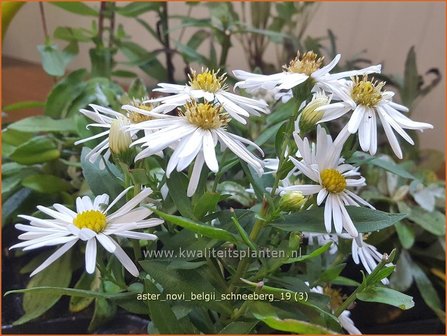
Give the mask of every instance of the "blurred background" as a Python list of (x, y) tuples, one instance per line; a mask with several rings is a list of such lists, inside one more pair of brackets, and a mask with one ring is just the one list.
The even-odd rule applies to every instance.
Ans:
[[(405, 61), (409, 50), (413, 45), (417, 56), (417, 69), (428, 83), (435, 75), (425, 73), (436, 67), (443, 77), (445, 73), (445, 2), (383, 2), (379, 3), (365, 2), (322, 2), (311, 6), (299, 22), (294, 23), (299, 34), (305, 37), (326, 36), (329, 28), (336, 38), (337, 49), (345, 61), (356, 57), (368, 59), (373, 63), (382, 63), (386, 73), (402, 77), (404, 73)], [(43, 101), (54, 82), (52, 78), (44, 73), (40, 65), (40, 56), (36, 46), (45, 42), (45, 35), (41, 20), (39, 3), (27, 3), (18, 12), (12, 21), (3, 41), (3, 86), (2, 90), (3, 106), (22, 100), (32, 100)], [(420, 134), (421, 148), (433, 148), (444, 152), (445, 98), (445, 82), (443, 78), (440, 83), (427, 95), (417, 100), (413, 106), (412, 119), (435, 124), (435, 130)], [(45, 2), (44, 9), (48, 34), (52, 35), (56, 27), (91, 27), (93, 16), (83, 16), (68, 12)], [(150, 50), (161, 48), (160, 42), (132, 18), (116, 16), (116, 25), (122, 24), (127, 35), (131, 36), (134, 42)], [(226, 60), (227, 69), (239, 69), (252, 70), (240, 39), (233, 35), (231, 40), (232, 46)], [(180, 2), (173, 2), (168, 4), (169, 15), (174, 18), (178, 16), (186, 16), (197, 19), (209, 18), (209, 9), (205, 6), (193, 6)], [(271, 72), (279, 70), (279, 66), (284, 63), (278, 44), (268, 44), (263, 51), (264, 60), (271, 65)], [(169, 25), (171, 41), (187, 41), (194, 34), (194, 29), (184, 29), (183, 21), (173, 22)], [(89, 67), (89, 50), (94, 43), (80, 44), (79, 53), (68, 66), (68, 70)], [(180, 56), (174, 56), (175, 79), (184, 80), (184, 62)], [(147, 12), (140, 15), (139, 19), (151, 24), (157, 20), (155, 12)], [(157, 82), (142, 71), (136, 71), (149, 87)], [(243, 16), (244, 5), (235, 2), (232, 7), (238, 16)], [(25, 111), (19, 111), (13, 115), (7, 116), (12, 120), (20, 117)], [(197, 50), (204, 53), (207, 49), (208, 45), (204, 42)], [(88, 3), (91, 8), (99, 9), (100, 3)], [(256, 21), (255, 14), (248, 13), (252, 24)], [(121, 78), (117, 80), (126, 85), (131, 79)], [(117, 60), (125, 60), (125, 56), (118, 54)], [(321, 43), (329, 44), (327, 39)], [(64, 45), (63, 41), (57, 44)]]

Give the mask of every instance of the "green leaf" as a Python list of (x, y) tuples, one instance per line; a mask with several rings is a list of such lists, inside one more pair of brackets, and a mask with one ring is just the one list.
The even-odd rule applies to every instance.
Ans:
[(95, 77), (97, 78), (92, 78), (85, 82), (81, 90), (74, 100), (72, 99), (66, 110), (64, 115), (69, 116), (77, 117), (80, 115), (79, 110), (87, 107), (88, 104), (95, 103), (104, 106), (109, 106), (118, 111), (120, 110), (121, 104), (117, 98), (123, 94), (122, 87), (106, 78)]
[(56, 45), (38, 45), (37, 47), (40, 54), (43, 68), (49, 75), (58, 77), (64, 75), (67, 63), (62, 51), (60, 51)]
[[(300, 305), (300, 310), (308, 309), (314, 316), (318, 316), (323, 318), (330, 323), (334, 323), (338, 325), (337, 319), (329, 312), (321, 308), (311, 300), (308, 300), (310, 296), (308, 292), (309, 290), (308, 286), (303, 283), (305, 289), (297, 291), (273, 287), (265, 285), (260, 288), (258, 283), (253, 282), (243, 279), (243, 282), (257, 289), (260, 293), (273, 294), (275, 299), (279, 301), (287, 301), (293, 304)], [(269, 313), (269, 308), (273, 308), (271, 306), (259, 302), (255, 305), (252, 305), (253, 311), (267, 316), (271, 315), (272, 311)], [(326, 303), (322, 306), (327, 306), (327, 301)]]
[(445, 226), (446, 222), (445, 219), (445, 215), (439, 211), (429, 212), (419, 207), (412, 207), (411, 211), (408, 215), (408, 219), (412, 221), (434, 235), (441, 236), (445, 235)]
[(93, 32), (89, 31), (88, 29), (82, 28), (61, 27), (57, 27), (54, 32), (54, 37), (63, 40), (71, 42), (73, 41), (80, 42), (87, 42), (91, 41), (94, 36)]
[(240, 204), (245, 207), (249, 207), (253, 201), (250, 195), (243, 186), (233, 181), (224, 181), (217, 186), (217, 192), (222, 195), (229, 196), (228, 199), (234, 200)]
[(76, 97), (82, 92), (85, 86), (84, 79), (87, 73), (86, 69), (81, 69), (71, 73), (57, 84), (54, 86), (47, 99), (45, 110), (45, 115), (58, 119), (66, 116), (68, 108)]
[[(185, 325), (178, 320), (170, 306), (168, 302), (164, 300), (147, 300), (147, 304), (149, 309), (149, 315), (151, 320), (154, 324), (160, 334), (188, 334), (193, 332), (192, 328), (185, 328)], [(159, 289), (149, 280), (145, 280), (145, 292), (150, 294), (161, 295)]]
[(179, 269), (185, 270), (196, 269), (201, 267), (206, 264), (207, 264), (207, 261), (189, 262), (191, 261), (181, 260), (173, 260), (167, 267), (168, 270), (172, 270)]
[(413, 228), (405, 222), (399, 222), (395, 224), (396, 231), (398, 235), (400, 241), (402, 245), (405, 249), (410, 249), (413, 245), (415, 241), (415, 233)]
[(372, 165), (377, 167), (382, 168), (388, 171), (404, 178), (410, 179), (414, 179), (416, 178), (401, 166), (389, 161), (374, 157), (368, 154), (361, 152), (356, 152), (349, 161), (353, 164), (357, 166), (365, 164)]
[(67, 191), (74, 188), (71, 184), (64, 180), (54, 175), (36, 174), (37, 175), (32, 175), (25, 178), (22, 182), (22, 186), (41, 193), (47, 193), (49, 194), (58, 192)]
[[(100, 288), (101, 282), (98, 272), (92, 275), (84, 272), (80, 278), (77, 282), (74, 287), (75, 289), (79, 289), (96, 291)], [(94, 301), (95, 297), (81, 297), (71, 296), (69, 304), (69, 311), (75, 313), (79, 312), (85, 309)]]
[(441, 320), (445, 322), (445, 313), (442, 309), (441, 301), (431, 281), (420, 267), (414, 262), (410, 261), (410, 269), (419, 291), (424, 301), (430, 309), (432, 309)]
[(403, 292), (408, 290), (411, 286), (413, 282), (413, 277), (411, 265), (411, 258), (406, 250), (402, 250), (402, 251), (396, 264), (395, 272), (391, 276), (390, 281), (391, 287), (399, 291)]
[(39, 136), (33, 138), (16, 148), (10, 156), (11, 159), (18, 163), (26, 165), (30, 165), (38, 163), (41, 163), (57, 159), (60, 157), (60, 153), (55, 144), (51, 139), (45, 136)]
[(306, 255), (303, 255), (299, 257), (294, 258), (290, 258), (284, 263), (286, 264), (290, 263), (306, 261), (306, 260), (311, 259), (320, 255), (324, 253), (331, 247), (333, 243), (331, 242), (319, 247), (310, 253)]
[(418, 95), (420, 87), (421, 82), (421, 78), (418, 73), (416, 62), (416, 55), (414, 46), (412, 46), (408, 52), (407, 57), (405, 62), (404, 77), (404, 81), (403, 86), (400, 93), (401, 95), (402, 103), (406, 106), (411, 107), (412, 103)]
[(90, 297), (107, 299), (114, 300), (126, 299), (130, 297), (135, 297), (135, 293), (133, 292), (109, 293), (105, 293), (94, 291), (78, 289), (49, 286), (41, 286), (39, 287), (28, 288), (26, 289), (12, 290), (5, 293), (5, 295), (28, 293), (38, 293), (47, 295), (51, 294), (60, 295), (58, 296), (64, 295), (74, 297), (81, 297), (90, 298)]
[[(384, 229), (392, 225), (406, 217), (406, 214), (402, 214), (388, 213), (367, 208), (351, 206), (347, 206), (346, 208), (357, 230), (362, 233), (375, 231)], [(280, 219), (273, 223), (271, 225), (281, 230), (291, 232), (309, 232), (326, 233), (324, 225), (324, 207), (318, 207), (310, 210), (284, 216)]]
[(169, 222), (182, 227), (186, 229), (203, 235), (207, 237), (230, 242), (237, 242), (236, 237), (231, 233), (225, 230), (211, 226), (206, 225), (195, 222), (187, 218), (167, 214), (162, 212), (158, 210), (153, 210), (157, 215), (163, 219)]
[(187, 196), (188, 179), (185, 174), (175, 171), (171, 173), (170, 177), (165, 180), (169, 190), (175, 190), (175, 192), (170, 192), (169, 194), (181, 215), (190, 218), (194, 219), (196, 218), (192, 209), (191, 198)]
[[(197, 294), (200, 293), (216, 293), (216, 298), (225, 288), (218, 288), (214, 285), (214, 281), (210, 277), (208, 273), (209, 268), (204, 268), (185, 270), (180, 269), (176, 270), (168, 270), (166, 263), (150, 260), (139, 261), (142, 267), (163, 289), (163, 296), (167, 293), (176, 294), (181, 294), (185, 293), (185, 299), (190, 299), (191, 293)], [(206, 307), (221, 313), (231, 314), (232, 309), (229, 301), (211, 300), (207, 302), (205, 301), (185, 301), (182, 302), (189, 305)]]
[(40, 108), (45, 106), (45, 102), (35, 101), (21, 101), (23, 102), (19, 102), (7, 105), (2, 108), (4, 112), (9, 112), (17, 110), (27, 109), (36, 108)]
[(339, 264), (333, 265), (325, 269), (321, 274), (319, 280), (319, 282), (331, 282), (338, 277), (345, 267), (347, 265), (344, 263)]
[(23, 290), (23, 307), (25, 314), (19, 319), (12, 324), (17, 325), (23, 324), (42, 315), (57, 303), (61, 297), (61, 294), (56, 292), (42, 293), (31, 291), (36, 287), (46, 286), (65, 287), (69, 285), (72, 273), (71, 270), (71, 253), (69, 252), (55, 262), (46, 269), (34, 276), (29, 282), (26, 290)]
[(149, 11), (157, 11), (161, 8), (161, 3), (159, 2), (136, 2), (120, 7), (116, 7), (116, 12), (121, 15), (128, 17), (135, 17), (140, 15)]
[(215, 209), (219, 201), (221, 201), (223, 197), (218, 193), (212, 192), (206, 192), (202, 195), (201, 195), (199, 199), (198, 199), (194, 202), (193, 211), (195, 218), (201, 219), (209, 212), (213, 212)]
[(128, 94), (130, 98), (141, 99), (147, 96), (148, 92), (146, 87), (144, 83), (140, 78), (135, 78), (130, 85), (128, 90)]
[(282, 127), (283, 123), (283, 121), (272, 126), (266, 128), (263, 133), (261, 133), (259, 137), (258, 136), (255, 142), (258, 146), (261, 146), (273, 137), (274, 135), (278, 133), (279, 129)]
[(369, 287), (356, 294), (357, 298), (362, 301), (369, 302), (377, 302), (391, 305), (399, 308), (405, 310), (412, 308), (414, 306), (414, 302), (412, 297), (389, 288), (383, 287), (375, 287), (373, 288)]
[(123, 178), (121, 174), (118, 169), (112, 163), (108, 162), (106, 168), (101, 169), (99, 165), (99, 159), (94, 163), (89, 162), (91, 161), (85, 159), (85, 157), (91, 150), (85, 147), (81, 151), (81, 164), (84, 176), (88, 184), (92, 191), (96, 195), (100, 195), (104, 193), (108, 194), (112, 199), (118, 195), (123, 189), (119, 181)]
[(50, 4), (65, 10), (72, 13), (77, 14), (97, 17), (98, 16), (98, 12), (84, 3), (82, 2), (50, 2)]
[(24, 132), (29, 132), (33, 133), (40, 132), (75, 132), (75, 127), (74, 123), (70, 120), (64, 119), (56, 120), (51, 118), (47, 116), (33, 116), (18, 121), (8, 125), (8, 129), (11, 129)]
[(230, 323), (224, 327), (224, 328), (219, 331), (219, 334), (227, 335), (230, 334), (249, 334), (258, 323), (258, 321), (246, 322), (240, 321), (236, 321)]
[(270, 327), (276, 330), (294, 333), (303, 334), (329, 334), (333, 335), (337, 333), (324, 327), (304, 321), (301, 321), (293, 319), (281, 319), (276, 316), (263, 316), (259, 314), (255, 313), (253, 315), (259, 320), (263, 322)]
[(26, 188), (22, 188), (15, 193), (13, 195), (9, 196), (7, 200), (3, 202), (2, 213), (2, 225), (8, 224), (10, 218), (14, 213), (16, 211), (27, 201), (32, 192), (31, 190)]
[(106, 300), (102, 298), (95, 298), (95, 307), (92, 319), (88, 327), (88, 331), (91, 333), (109, 321), (115, 316), (117, 308), (115, 303)]

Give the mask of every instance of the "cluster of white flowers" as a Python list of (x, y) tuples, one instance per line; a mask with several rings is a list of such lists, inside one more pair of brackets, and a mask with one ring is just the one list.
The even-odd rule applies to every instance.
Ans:
[[(324, 224), (328, 234), (322, 235), (308, 234), (311, 241), (316, 237), (319, 244), (329, 241), (337, 242), (339, 237), (352, 240), (352, 257), (356, 264), (362, 263), (369, 274), (383, 257), (374, 247), (364, 242), (345, 206), (358, 206), (373, 207), (355, 193), (367, 183), (357, 168), (345, 162), (342, 156), (343, 145), (351, 134), (358, 134), (360, 149), (374, 155), (378, 146), (377, 126), (380, 121), (392, 149), (398, 158), (403, 157), (395, 131), (408, 142), (414, 144), (404, 129), (421, 130), (432, 128), (430, 124), (412, 121), (403, 114), (409, 109), (392, 101), (393, 93), (384, 89), (385, 83), (376, 81), (370, 75), (381, 71), (380, 64), (359, 70), (331, 73), (341, 58), (339, 54), (325, 67), (322, 59), (312, 52), (307, 52), (293, 59), (280, 73), (269, 75), (255, 74), (239, 70), (232, 72), (239, 81), (234, 86), (253, 94), (265, 91), (272, 97), (286, 101), (293, 98), (295, 87), (309, 82), (313, 98), (299, 107), (301, 113), (295, 123), (294, 139), (299, 152), (288, 157), (295, 166), (279, 186), (278, 191), (281, 195), (298, 192), (305, 196), (316, 195), (316, 206), (324, 205)], [(186, 85), (161, 83), (154, 91), (170, 95), (133, 102), (122, 106), (122, 112), (91, 104), (91, 110), (84, 109), (80, 112), (94, 121), (89, 126), (103, 128), (102, 132), (77, 142), (78, 144), (101, 138), (101, 142), (90, 151), (87, 157), (92, 163), (101, 158), (102, 164), (115, 154), (134, 149), (136, 161), (155, 155), (169, 155), (165, 173), (168, 179), (174, 170), (182, 171), (191, 166), (187, 195), (192, 196), (196, 191), (204, 164), (214, 173), (220, 170), (216, 148), (219, 143), (221, 151), (228, 149), (262, 175), (265, 168), (276, 171), (280, 161), (276, 158), (262, 160), (251, 152), (250, 146), (263, 155), (262, 149), (253, 142), (226, 129), (232, 119), (244, 125), (249, 117), (270, 113), (266, 100), (249, 98), (229, 91), (225, 74), (203, 68), (199, 74), (193, 70)], [(128, 190), (127, 189), (107, 207), (109, 197), (105, 195), (97, 196), (93, 201), (87, 197), (77, 199), (75, 212), (59, 204), (54, 204), (54, 209), (39, 207), (40, 211), (53, 218), (48, 219), (26, 216), (20, 216), (30, 221), (30, 225), (17, 224), (16, 228), (26, 232), (18, 237), (24, 241), (12, 247), (28, 249), (64, 244), (31, 274), (33, 275), (47, 267), (66, 252), (79, 240), (86, 241), (85, 265), (88, 273), (95, 272), (97, 241), (109, 252), (114, 254), (131, 274), (138, 277), (138, 269), (111, 235), (136, 239), (156, 239), (156, 235), (132, 231), (147, 228), (163, 223), (161, 219), (146, 219), (152, 212), (139, 204), (150, 194), (151, 189), (144, 189), (124, 206), (111, 215), (106, 214)], [(349, 120), (334, 140), (321, 125), (341, 117), (350, 113)], [(300, 125), (317, 125), (315, 143), (301, 134)], [(349, 317), (349, 312), (344, 312), (339, 320), (347, 330), (357, 332)], [(297, 175), (310, 183), (296, 184), (289, 181), (290, 176)]]

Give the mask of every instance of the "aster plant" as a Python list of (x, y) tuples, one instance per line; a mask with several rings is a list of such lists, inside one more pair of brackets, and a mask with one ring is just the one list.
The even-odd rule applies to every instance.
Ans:
[[(251, 9), (265, 18), (249, 27), (238, 19), (230, 4), (208, 4), (213, 18), (209, 23), (184, 17), (183, 25), (210, 29), (207, 35), (200, 29), (185, 46), (178, 40), (174, 48), (171, 44), (167, 3), (118, 4), (101, 3), (99, 32), (84, 30), (62, 30), (55, 34), (76, 44), (86, 39), (94, 43), (91, 74), (82, 69), (69, 74), (56, 85), (46, 104), (46, 115), (10, 124), (3, 134), (6, 161), (4, 165), (6, 205), (13, 207), (3, 218), (14, 223), (13, 238), (3, 246), (16, 259), (27, 280), (22, 289), (15, 287), (7, 293), (6, 300), (23, 294), (23, 315), (13, 323), (18, 326), (39, 319), (61, 307), (78, 317), (81, 312), (90, 319), (89, 332), (98, 332), (122, 312), (144, 318), (144, 332), (151, 334), (360, 334), (365, 326), (357, 312), (359, 307), (383, 303), (398, 311), (414, 308), (413, 296), (402, 293), (415, 283), (428, 307), (442, 320), (444, 311), (432, 277), (445, 277), (441, 258), (434, 251), (442, 250), (445, 227), (443, 183), (412, 161), (417, 145), (416, 131), (430, 130), (432, 125), (411, 120), (411, 93), (418, 90), (406, 81), (401, 85), (381, 73), (381, 64), (358, 66), (353, 62), (341, 65), (342, 56), (334, 49), (323, 53), (312, 42), (281, 35), (287, 42), (280, 54), (289, 57), (282, 67), (267, 63), (261, 58), (268, 39), (277, 35), (264, 35), (272, 3), (252, 3)], [(160, 17), (156, 29), (138, 20), (164, 47), (148, 54), (138, 45), (130, 41), (120, 26), (115, 33), (114, 15), (131, 16), (151, 11)], [(149, 93), (142, 80), (135, 79), (126, 92), (110, 78), (117, 75), (129, 76), (112, 57), (119, 49), (132, 67), (138, 67), (158, 83)], [(239, 33), (244, 50), (259, 57), (249, 60), (256, 72), (225, 68), (232, 39)], [(306, 12), (309, 4), (278, 3), (275, 24), (292, 33), (291, 16)], [(186, 63), (184, 81), (175, 83), (172, 57), (178, 53)], [(207, 37), (212, 40), (208, 58), (195, 51)], [(220, 42), (221, 56), (216, 57), (212, 37)], [(28, 190), (55, 197), (26, 197)], [(166, 70), (158, 60), (156, 52), (166, 55)], [(47, 69), (51, 75), (61, 76), (65, 69)], [(424, 258), (437, 260), (426, 267)], [(403, 100), (402, 105), (394, 95), (396, 91)], [(14, 189), (18, 182), (24, 189)], [(74, 10), (62, 2), (61, 7)]]
[[(375, 82), (367, 76), (382, 69), (380, 65), (334, 74), (330, 73), (340, 58), (339, 54), (327, 66), (314, 52), (307, 52), (290, 62), (281, 73), (267, 76), (240, 71), (233, 72), (241, 81), (234, 85), (235, 94), (225, 82), (227, 75), (219, 70), (202, 69), (200, 73), (192, 70), (187, 85), (161, 83), (153, 92), (164, 96), (149, 99), (146, 95), (129, 101), (116, 110), (93, 104), (79, 112), (95, 122), (86, 128), (100, 128), (98, 132), (75, 142), (76, 146), (101, 141), (91, 149), (84, 147), (81, 163), (84, 175), (94, 197), (78, 197), (73, 205), (54, 204), (50, 207), (38, 206), (38, 211), (50, 218), (20, 214), (22, 222), (15, 227), (24, 232), (10, 249), (36, 250), (57, 248), (29, 276), (51, 272), (57, 263), (68, 262), (64, 256), (73, 249), (84, 255), (86, 272), (101, 282), (116, 279), (116, 294), (111, 295), (104, 289), (51, 289), (72, 297), (106, 295), (112, 304), (147, 312), (150, 318), (149, 331), (164, 333), (226, 332), (235, 327), (258, 332), (289, 331), (300, 333), (360, 333), (349, 313), (357, 300), (382, 302), (405, 309), (413, 307), (412, 298), (389, 287), (389, 277), (393, 275), (396, 250), (380, 251), (367, 241), (368, 233), (388, 228), (404, 218), (406, 213), (388, 213), (375, 209), (360, 193), (368, 184), (354, 158), (363, 151), (377, 154), (377, 119), (381, 121), (396, 156), (401, 159), (402, 153), (390, 126), (412, 144), (411, 138), (401, 127), (421, 130), (432, 127), (428, 124), (415, 122), (402, 114), (408, 109), (391, 101), (392, 91), (382, 91), (385, 84)], [(269, 137), (274, 138), (274, 151), (268, 147), (268, 138), (264, 140), (265, 151), (243, 131), (251, 117), (263, 118), (266, 113), (285, 113), (281, 128)], [(206, 292), (220, 298), (212, 302), (198, 299), (192, 305), (182, 301), (145, 301), (144, 294), (172, 295), (177, 293), (192, 298)], [(271, 90), (287, 109), (271, 109), (266, 101), (248, 96), (260, 89)], [(363, 276), (357, 281), (341, 276), (349, 253)], [(338, 134), (330, 135), (331, 122), (352, 111), (352, 116)], [(109, 180), (124, 189), (119, 195), (95, 193)], [(204, 325), (198, 324), (194, 317), (208, 312), (214, 317)], [(264, 256), (265, 249), (283, 252), (280, 257)], [(249, 255), (236, 259), (226, 255), (231, 251)], [(190, 258), (177, 255), (180, 249), (190, 249)], [(43, 287), (33, 287), (18, 292), (48, 291)], [(207, 250), (220, 252), (221, 256), (198, 254)], [(185, 314), (177, 316), (175, 307), (184, 307)], [(238, 197), (238, 192), (248, 195), (244, 203)], [(242, 299), (255, 294), (265, 299)], [(319, 266), (320, 272), (310, 272), (311, 268)], [(243, 190), (244, 179), (250, 184)], [(353, 137), (358, 130), (359, 140)]]

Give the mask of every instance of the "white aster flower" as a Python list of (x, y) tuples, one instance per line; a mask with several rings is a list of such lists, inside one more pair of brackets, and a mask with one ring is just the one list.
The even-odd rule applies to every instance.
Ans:
[[(361, 234), (356, 238), (352, 240), (352, 257), (354, 261), (357, 265), (361, 263), (369, 275), (377, 267), (378, 263), (383, 260), (383, 254), (379, 253), (376, 247), (367, 243), (363, 241), (363, 238)], [(385, 285), (389, 284), (389, 279), (385, 278), (380, 281)]]
[[(127, 133), (125, 126), (142, 122), (152, 118), (144, 113), (155, 108), (150, 104), (145, 104), (135, 99), (132, 104), (139, 107), (138, 112), (134, 111), (130, 112), (126, 115), (108, 108), (93, 104), (88, 105), (94, 110), (92, 111), (81, 108), (80, 112), (97, 123), (88, 124), (86, 128), (93, 127), (97, 127), (105, 129), (105, 130), (95, 135), (75, 142), (75, 146), (99, 138), (105, 138), (86, 155), (86, 159), (93, 163), (102, 155), (104, 159), (100, 161), (99, 166), (103, 170), (105, 167), (104, 161), (108, 161), (114, 150), (116, 154), (125, 149), (126, 144), (130, 144), (130, 140), (135, 138), (137, 131)], [(159, 112), (169, 112), (172, 108), (166, 105)]]
[[(111, 155), (109, 144), (109, 137), (112, 124), (119, 128), (129, 123), (128, 118), (121, 113), (117, 112), (112, 109), (93, 104), (88, 105), (94, 110), (92, 111), (81, 108), (80, 112), (97, 123), (87, 124), (87, 128), (92, 126), (104, 129), (104, 131), (92, 136), (75, 142), (76, 145), (100, 138), (105, 138), (87, 154), (86, 159), (92, 163), (96, 162), (99, 157), (102, 155), (107, 162)], [(105, 167), (104, 163), (101, 159), (100, 165), (101, 169)]]
[(324, 58), (319, 56), (312, 51), (308, 51), (301, 56), (298, 51), (297, 57), (290, 62), (288, 66), (283, 66), (283, 71), (279, 73), (268, 75), (256, 74), (240, 70), (233, 71), (234, 76), (241, 81), (234, 86), (246, 89), (249, 92), (255, 92), (261, 88), (274, 91), (276, 100), (280, 98), (287, 102), (292, 96), (291, 89), (303, 83), (310, 78), (313, 80), (316, 87), (336, 93), (339, 85), (338, 80), (342, 78), (363, 74), (376, 73), (381, 71), (381, 66), (379, 65), (368, 67), (364, 69), (349, 71), (333, 74), (328, 73), (337, 65), (341, 57), (339, 54), (328, 64), (322, 67)]
[(159, 109), (163, 109), (167, 105), (172, 106), (171, 110), (176, 107), (181, 106), (193, 100), (204, 99), (205, 102), (215, 103), (224, 107), (228, 114), (233, 118), (239, 122), (246, 124), (245, 118), (251, 115), (259, 116), (262, 113), (269, 113), (268, 104), (263, 100), (256, 100), (231, 93), (227, 91), (226, 78), (226, 74), (219, 75), (217, 70), (217, 72), (206, 69), (199, 73), (192, 71), (192, 75), (187, 85), (182, 85), (163, 83), (158, 84), (159, 88), (153, 89), (155, 91), (174, 95), (150, 100), (146, 101), (150, 103), (157, 102), (161, 103), (159, 107), (155, 108), (153, 112), (159, 112)]
[(133, 231), (160, 225), (164, 221), (157, 218), (145, 219), (153, 213), (149, 208), (138, 206), (153, 190), (146, 188), (115, 212), (108, 214), (111, 208), (131, 189), (127, 188), (109, 205), (109, 196), (105, 194), (98, 196), (92, 201), (88, 196), (76, 198), (76, 212), (60, 204), (53, 204), (54, 209), (42, 206), (36, 207), (43, 213), (51, 217), (51, 219), (45, 219), (24, 215), (18, 216), (30, 221), (30, 225), (18, 224), (14, 225), (18, 230), (26, 231), (18, 237), (24, 241), (13, 246), (10, 248), (23, 248), (23, 250), (30, 250), (47, 246), (63, 245), (58, 249), (29, 275), (32, 276), (45, 269), (64, 254), (80, 240), (86, 242), (85, 259), (85, 267), (87, 272), (91, 274), (96, 270), (97, 241), (109, 252), (114, 254), (124, 267), (136, 278), (139, 274), (138, 269), (117, 242), (111, 236), (123, 237), (133, 239), (153, 240), (158, 239), (156, 235)]
[(345, 207), (346, 205), (355, 206), (363, 205), (373, 208), (370, 204), (354, 193), (346, 188), (351, 187), (358, 187), (365, 186), (365, 179), (359, 175), (358, 169), (348, 164), (343, 163), (344, 161), (340, 156), (343, 144), (337, 139), (333, 142), (331, 136), (327, 134), (321, 126), (317, 126), (317, 140), (314, 149), (309, 143), (307, 138), (302, 139), (295, 133), (294, 137), (303, 160), (299, 161), (292, 157), (290, 158), (297, 168), (306, 176), (318, 184), (301, 185), (297, 185), (281, 188), (281, 191), (286, 190), (291, 190), (300, 191), (305, 195), (317, 194), (317, 204), (320, 205), (325, 201), (324, 215), (324, 221), (327, 232), (331, 232), (332, 223), (333, 221), (336, 233), (341, 234), (343, 227), (352, 237), (356, 237), (358, 233)]
[(403, 155), (397, 138), (394, 131), (398, 133), (408, 142), (413, 145), (414, 143), (410, 136), (403, 129), (420, 130), (434, 128), (431, 124), (413, 121), (401, 113), (408, 112), (408, 108), (392, 101), (394, 93), (390, 91), (382, 91), (386, 82), (378, 82), (373, 79), (369, 80), (366, 75), (361, 79), (356, 77), (351, 81), (345, 81), (345, 86), (338, 92), (337, 96), (341, 98), (341, 102), (332, 103), (318, 108), (317, 111), (323, 111), (324, 115), (320, 123), (336, 119), (353, 110), (353, 112), (347, 125), (342, 132), (348, 132), (352, 134), (358, 133), (360, 145), (363, 151), (368, 152), (372, 155), (375, 155), (377, 148), (377, 122), (379, 118), (384, 130), (393, 151), (398, 158), (402, 159)]
[[(263, 162), (251, 153), (244, 145), (251, 145), (263, 155), (261, 148), (254, 143), (240, 136), (227, 132), (225, 128), (229, 121), (229, 117), (223, 110), (221, 105), (209, 103), (198, 103), (193, 101), (186, 104), (178, 116), (162, 115), (149, 112), (155, 119), (129, 126), (130, 130), (153, 130), (153, 133), (147, 134), (133, 143), (133, 145), (141, 144), (144, 149), (136, 156), (136, 160), (150, 156), (159, 151), (174, 145), (174, 151), (167, 165), (166, 174), (168, 178), (174, 169), (181, 172), (195, 160), (187, 192), (187, 196), (192, 196), (196, 190), (204, 162), (212, 172), (216, 173), (219, 168), (215, 151), (216, 144), (221, 143), (221, 150), (227, 148), (255, 169), (259, 175), (263, 175)], [(132, 106), (122, 106), (130, 111), (138, 109)]]

